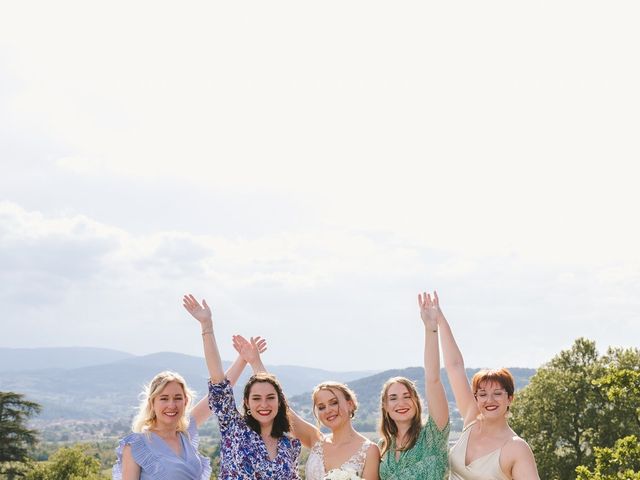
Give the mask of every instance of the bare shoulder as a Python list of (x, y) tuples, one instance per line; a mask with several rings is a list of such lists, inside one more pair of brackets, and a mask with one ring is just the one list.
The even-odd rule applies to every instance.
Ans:
[(366, 456), (373, 455), (379, 457), (380, 457), (380, 451), (378, 446), (375, 442), (371, 442), (366, 452)]
[(502, 450), (506, 453), (517, 456), (522, 455), (528, 455), (532, 452), (530, 447), (526, 441), (517, 435), (514, 434), (509, 441), (507, 441)]
[(532, 450), (526, 441), (515, 434), (505, 445), (503, 449), (503, 457), (500, 462), (503, 471), (510, 472), (510, 477), (531, 480), (539, 480), (535, 459)]
[(535, 461), (532, 450), (526, 441), (515, 434), (504, 446), (502, 450), (502, 457), (508, 470), (517, 465), (535, 465)]

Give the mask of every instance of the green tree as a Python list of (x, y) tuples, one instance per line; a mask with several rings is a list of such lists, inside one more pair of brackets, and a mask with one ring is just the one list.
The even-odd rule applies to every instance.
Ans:
[(36, 436), (37, 432), (26, 427), (27, 420), (42, 409), (36, 402), (27, 401), (22, 394), (11, 392), (0, 392), (0, 472), (12, 476), (20, 472), (19, 464), (24, 462), (28, 459), (29, 451), (35, 444), (37, 440)]
[(36, 465), (26, 476), (26, 480), (101, 480), (105, 478), (100, 473), (100, 461), (94, 457), (87, 455), (85, 446), (81, 445), (76, 445), (71, 447), (65, 447), (60, 449), (54, 453), (48, 462)]
[[(599, 356), (594, 342), (580, 337), (570, 349), (561, 352), (549, 362), (541, 367), (532, 378), (528, 386), (519, 392), (513, 404), (514, 419), (511, 423), (515, 430), (529, 442), (535, 454), (541, 478), (556, 479), (574, 479), (577, 466), (594, 467), (594, 447), (612, 447), (618, 439), (626, 435), (639, 434), (638, 423), (630, 413), (637, 408), (640, 396), (616, 396), (620, 385), (616, 383), (619, 373), (625, 371), (640, 372), (640, 352), (636, 349), (610, 349), (605, 356)], [(626, 381), (630, 378), (625, 374), (622, 378)], [(617, 402), (611, 398), (619, 398)]]
[(640, 445), (636, 436), (633, 435), (617, 440), (613, 448), (603, 447), (595, 447), (595, 467), (593, 471), (585, 466), (580, 466), (576, 468), (577, 476), (577, 480), (640, 480)]

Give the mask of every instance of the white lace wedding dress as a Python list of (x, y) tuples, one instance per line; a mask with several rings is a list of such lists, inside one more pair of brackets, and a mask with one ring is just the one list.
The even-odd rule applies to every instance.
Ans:
[[(307, 480), (323, 480), (328, 473), (325, 469), (323, 451), (323, 439), (314, 444), (310, 451), (306, 464), (305, 471)], [(345, 462), (339, 468), (344, 470), (349, 469), (354, 471), (361, 477), (364, 468), (366, 457), (366, 453), (368, 449), (373, 442), (365, 440), (360, 448)]]

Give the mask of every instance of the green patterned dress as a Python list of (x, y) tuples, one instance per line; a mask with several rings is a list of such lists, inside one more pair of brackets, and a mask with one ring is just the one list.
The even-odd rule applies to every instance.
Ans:
[(448, 466), (448, 439), (450, 426), (448, 421), (443, 430), (440, 430), (430, 416), (421, 431), (416, 443), (410, 450), (401, 452), (399, 459), (395, 459), (395, 441), (393, 440), (390, 448), (382, 459), (379, 472), (381, 480), (442, 480), (446, 477)]

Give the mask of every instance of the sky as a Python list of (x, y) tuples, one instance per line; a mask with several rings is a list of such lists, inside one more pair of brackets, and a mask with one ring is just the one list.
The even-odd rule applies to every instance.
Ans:
[(468, 367), (539, 366), (583, 336), (595, 340), (601, 353), (609, 346), (640, 346), (640, 246), (638, 168), (640, 119), (639, 4), (633, 1), (455, 2), (303, 1), (247, 2), (61, 2), (3, 2), (0, 7), (0, 347), (97, 346), (141, 355), (165, 350), (201, 356), (200, 328), (181, 307), (181, 295), (189, 292), (210, 302), (223, 359), (232, 359), (231, 334), (262, 335), (270, 342), (264, 362), (341, 370), (402, 368), (422, 364), (422, 328), (416, 301), (418, 291), (437, 290)]

